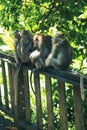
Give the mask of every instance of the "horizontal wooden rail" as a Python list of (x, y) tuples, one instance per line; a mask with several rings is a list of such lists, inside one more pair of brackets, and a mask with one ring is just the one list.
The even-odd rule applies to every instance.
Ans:
[[(0, 70), (1, 68), (0, 74), (2, 74), (2, 77), (3, 83), (0, 83), (0, 108), (4, 108), (2, 110), (6, 111), (8, 114), (10, 111), (10, 115), (12, 114), (15, 121), (15, 125), (21, 130), (22, 128), (25, 130), (54, 130), (58, 129), (63, 130), (68, 130), (68, 116), (67, 101), (66, 88), (66, 83), (72, 85), (73, 89), (72, 94), (73, 102), (72, 107), (74, 112), (73, 112), (75, 120), (75, 126), (74, 126), (76, 130), (84, 130), (83, 106), (81, 95), (82, 94), (81, 89), (87, 88), (87, 76), (83, 74), (77, 72), (70, 69), (64, 70), (56, 70), (50, 67), (46, 68), (43, 70), (39, 70), (33, 71), (35, 70), (34, 66), (30, 63), (22, 64), (20, 65), (16, 64), (14, 57), (0, 53)], [(53, 92), (52, 79), (56, 80), (56, 84), (57, 86), (55, 90), (57, 94), (56, 97), (56, 107), (54, 107), (54, 100)], [(32, 92), (30, 76), (32, 71), (33, 78), (32, 84), (34, 89), (34, 93)], [(46, 86), (41, 85), (42, 81), (40, 75), (44, 75), (44, 85)], [(59, 115), (55, 115), (58, 117), (56, 119), (55, 116), (54, 108), (55, 108), (58, 113), (59, 110)], [(44, 98), (43, 100), (42, 93), (44, 87), (45, 95), (44, 93)], [(55, 122), (59, 123), (59, 126), (55, 126), (58, 124), (55, 125)], [(2, 91), (4, 91), (4, 95), (3, 96)], [(33, 121), (33, 115), (34, 117), (35, 121)], [(32, 107), (34, 107), (34, 112)], [(44, 116), (44, 112), (45, 110), (45, 114)], [(44, 104), (45, 106), (42, 105)]]

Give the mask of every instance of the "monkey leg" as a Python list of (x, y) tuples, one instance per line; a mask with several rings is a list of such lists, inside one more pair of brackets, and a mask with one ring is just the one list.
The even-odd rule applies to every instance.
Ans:
[(60, 69), (62, 66), (58, 60), (58, 59), (55, 58), (50, 55), (49, 55), (45, 62), (45, 63), (47, 67), (50, 66), (51, 66), (56, 69)]

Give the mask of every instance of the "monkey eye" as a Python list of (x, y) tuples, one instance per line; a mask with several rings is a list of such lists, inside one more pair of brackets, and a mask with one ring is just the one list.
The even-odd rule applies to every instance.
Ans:
[(38, 41), (38, 38), (34, 39), (37, 41)]

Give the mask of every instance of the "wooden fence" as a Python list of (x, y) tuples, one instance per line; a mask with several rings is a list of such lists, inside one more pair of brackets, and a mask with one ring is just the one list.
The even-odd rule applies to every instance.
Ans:
[[(34, 93), (32, 90), (30, 86), (30, 74), (33, 69), (33, 66), (29, 64), (24, 64), (20, 66), (17, 65), (13, 57), (6, 55), (0, 53), (0, 79), (1, 77), (0, 84), (0, 109), (7, 113), (9, 115), (13, 117), (15, 125), (20, 129), (18, 130), (84, 130), (86, 129), (84, 125), (84, 107), (82, 99), (85, 96), (83, 92), (86, 89), (87, 85), (87, 76), (85, 75), (80, 74), (74, 71), (69, 70), (65, 71), (61, 70), (56, 70), (51, 68), (47, 68), (44, 70), (33, 72), (32, 80), (32, 84), (34, 91)], [(73, 101), (73, 102), (70, 107), (70, 109), (68, 108), (67, 101), (67, 95), (66, 93), (70, 86), (72, 89), (72, 91), (68, 97), (68, 98), (72, 97)], [(72, 109), (73, 113), (72, 111), (73, 121), (69, 120), (70, 114), (69, 116), (68, 110), (71, 110)], [(72, 129), (70, 125), (74, 124)], [(54, 96), (55, 91), (56, 93)], [(34, 109), (35, 111), (32, 110)], [(55, 86), (55, 90), (54, 89)]]

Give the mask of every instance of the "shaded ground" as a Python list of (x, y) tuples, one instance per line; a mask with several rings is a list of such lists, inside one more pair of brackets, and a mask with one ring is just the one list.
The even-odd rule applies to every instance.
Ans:
[(8, 119), (1, 115), (1, 112), (0, 114), (0, 130), (6, 130), (4, 129), (8, 126), (13, 126), (13, 123)]

